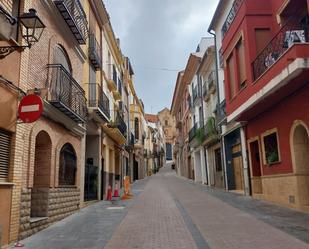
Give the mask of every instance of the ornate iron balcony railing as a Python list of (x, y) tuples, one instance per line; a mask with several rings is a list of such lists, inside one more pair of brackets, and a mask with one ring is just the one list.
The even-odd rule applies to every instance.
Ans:
[(63, 17), (65, 21), (71, 30), (71, 31), (77, 40), (79, 44), (86, 44), (86, 39), (88, 35), (88, 23), (86, 17), (86, 15), (80, 2), (80, 0), (54, 0), (54, 2), (59, 11)]
[(101, 51), (101, 47), (94, 34), (90, 34), (92, 35), (89, 35), (89, 46), (88, 51), (89, 59), (93, 65), (96, 70), (100, 70), (101, 69), (102, 61)]
[(219, 104), (217, 104), (216, 109), (216, 124), (220, 126), (220, 124), (221, 126), (224, 119), (225, 121), (226, 117), (226, 102), (225, 100)]
[(116, 119), (116, 125), (119, 130), (123, 135), (125, 138), (127, 135), (127, 126), (120, 114), (117, 114)]
[(48, 72), (48, 77), (47, 81), (50, 92), (50, 97), (49, 102), (59, 109), (75, 121), (80, 122), (84, 122), (87, 112), (85, 93), (81, 87), (67, 70), (60, 64), (47, 64)]
[(196, 122), (193, 127), (190, 129), (189, 134), (189, 142), (190, 142), (195, 138), (196, 132), (198, 128), (198, 124)]
[(105, 115), (108, 118), (110, 118), (110, 109), (109, 100), (106, 94), (105, 94), (101, 85), (97, 83), (89, 83), (88, 86), (88, 101), (89, 107), (96, 107), (100, 109)]
[(279, 59), (283, 53), (287, 50), (295, 43), (302, 43), (309, 42), (309, 27), (308, 25), (309, 19), (308, 15), (300, 18), (298, 15), (293, 15), (283, 26), (256, 58), (252, 64), (254, 79), (258, 78)]
[(117, 87), (117, 73), (115, 65), (113, 65), (113, 72), (112, 70), (113, 74), (112, 77), (114, 78), (112, 78), (114, 82), (116, 85)]
[(229, 29), (233, 22), (244, 0), (235, 0), (231, 9), (223, 25), (221, 30), (222, 36), (223, 37), (224, 37), (226, 33)]

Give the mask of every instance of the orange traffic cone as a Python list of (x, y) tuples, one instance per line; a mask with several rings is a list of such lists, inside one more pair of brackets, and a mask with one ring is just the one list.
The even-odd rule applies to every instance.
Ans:
[(115, 183), (114, 197), (120, 197), (119, 194), (118, 187), (117, 183)]
[(109, 201), (112, 201), (112, 189), (110, 184), (108, 187), (107, 195), (107, 199), (105, 200)]

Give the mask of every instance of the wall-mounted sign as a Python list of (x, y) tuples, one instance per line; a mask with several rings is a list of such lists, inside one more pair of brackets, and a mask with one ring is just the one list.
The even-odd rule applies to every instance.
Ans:
[(40, 118), (42, 114), (43, 110), (43, 102), (40, 96), (33, 94), (31, 94), (24, 97), (23, 98), (20, 103), (18, 109), (19, 118), (25, 123), (30, 123), (34, 122)]

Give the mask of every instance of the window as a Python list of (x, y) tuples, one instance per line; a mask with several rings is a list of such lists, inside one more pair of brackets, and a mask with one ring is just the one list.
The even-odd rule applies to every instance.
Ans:
[(263, 154), (264, 164), (267, 165), (278, 163), (280, 160), (279, 149), (277, 131), (275, 130), (270, 131), (272, 132), (268, 132), (263, 135)]
[(237, 63), (238, 82), (238, 89), (242, 89), (245, 85), (246, 79), (246, 69), (245, 56), (245, 52), (244, 43), (242, 39), (237, 43), (236, 47)]
[(227, 68), (229, 83), (230, 95), (230, 99), (231, 99), (236, 95), (235, 78), (235, 70), (233, 56), (231, 55), (227, 60)]
[(138, 139), (139, 139), (139, 122), (138, 118), (135, 118), (134, 126), (135, 128), (135, 138)]
[(0, 181), (7, 181), (9, 168), (10, 158), (11, 137), (11, 134), (6, 132), (0, 129)]
[(170, 125), (168, 124), (168, 120), (165, 120), (165, 126), (166, 126)]
[(67, 143), (62, 148), (60, 152), (59, 174), (59, 185), (75, 185), (75, 181), (77, 166), (77, 160), (76, 155), (74, 149), (72, 145)]

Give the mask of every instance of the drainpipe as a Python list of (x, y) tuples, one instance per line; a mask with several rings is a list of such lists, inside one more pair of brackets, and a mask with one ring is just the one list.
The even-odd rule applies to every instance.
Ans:
[[(217, 112), (220, 111), (221, 113), (220, 102), (220, 97), (219, 80), (219, 76), (218, 74), (219, 70), (218, 63), (219, 63), (218, 59), (218, 55), (217, 38), (215, 33), (210, 30), (208, 30), (208, 33), (212, 35), (214, 37), (215, 51), (215, 67), (216, 67), (215, 71), (216, 77), (217, 95), (217, 102), (218, 108)], [(225, 150), (224, 137), (221, 137), (220, 141), (221, 147), (221, 163), (223, 163), (223, 174), (225, 181), (225, 188), (228, 189), (228, 185), (227, 178), (226, 169)], [(222, 133), (221, 128), (220, 126), (220, 133)]]
[[(205, 184), (205, 182), (208, 183), (208, 173), (207, 166), (206, 155), (205, 156), (206, 150), (202, 142), (202, 147), (200, 150), (201, 169), (202, 179), (202, 183)], [(202, 127), (199, 127), (205, 130), (205, 122), (204, 111), (203, 94), (203, 87), (201, 79), (199, 69), (197, 72), (198, 82), (198, 86), (201, 96), (200, 95), (201, 100), (202, 114), (201, 120), (202, 119)], [(200, 120), (200, 123), (201, 125), (201, 121)], [(204, 160), (204, 164), (203, 162)]]
[(217, 103), (219, 107), (220, 105), (220, 98), (219, 83), (219, 79), (218, 72), (219, 70), (218, 65), (217, 50), (218, 52), (217, 44), (216, 40), (217, 42), (216, 34), (211, 32), (209, 29), (208, 33), (210, 34), (214, 37), (215, 51), (215, 63), (216, 69), (215, 67), (216, 77), (217, 95)]

